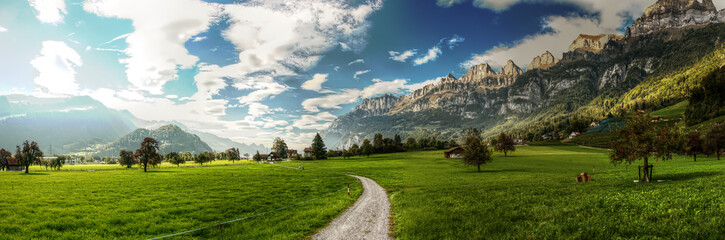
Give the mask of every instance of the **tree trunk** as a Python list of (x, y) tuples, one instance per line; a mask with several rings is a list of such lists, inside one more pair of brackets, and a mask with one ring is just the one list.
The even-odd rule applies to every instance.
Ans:
[(507, 151), (505, 149), (504, 152), (505, 157), (507, 157)]
[(693, 154), (694, 162), (696, 162), (696, 158), (697, 154)]
[(27, 173), (25, 174), (29, 173), (29, 165), (26, 165), (25, 173)]
[(147, 172), (147, 164), (144, 164), (144, 172)]
[(478, 166), (477, 164), (478, 172), (481, 172), (480, 167), (480, 163)]
[(644, 159), (644, 166), (643, 170), (644, 176), (642, 182), (648, 182), (650, 181), (649, 176), (648, 159), (646, 156)]

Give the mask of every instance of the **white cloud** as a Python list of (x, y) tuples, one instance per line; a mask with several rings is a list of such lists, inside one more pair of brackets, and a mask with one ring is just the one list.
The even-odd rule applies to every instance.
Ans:
[(359, 71), (356, 71), (353, 77), (353, 78), (358, 79), (359, 76), (366, 74), (372, 71), (370, 70), (363, 70)]
[(457, 35), (454, 35), (454, 36), (446, 40), (444, 39), (447, 46), (451, 49), (455, 48), (463, 42), (465, 41), (465, 38), (461, 37)]
[(441, 53), (440, 47), (436, 46), (428, 50), (428, 53), (424, 56), (420, 58), (418, 58), (414, 60), (414, 65), (416, 66), (424, 64), (429, 62), (430, 61), (435, 61)]
[(57, 24), (63, 22), (64, 14), (67, 14), (65, 0), (28, 0), (30, 6), (35, 9), (35, 14), (37, 19), (44, 23)]
[(81, 57), (76, 51), (68, 46), (64, 42), (56, 41), (43, 41), (42, 48), (39, 56), (34, 59), (29, 63), (40, 73), (34, 80), (40, 93), (54, 95), (77, 95), (79, 87), (75, 79), (75, 67), (82, 65)]
[(249, 104), (248, 114), (254, 117), (258, 117), (267, 114), (270, 110), (271, 109), (267, 106), (257, 102), (252, 102), (254, 103)]
[(319, 112), (320, 108), (329, 109), (340, 109), (342, 104), (348, 104), (357, 102), (362, 98), (367, 98), (382, 94), (399, 92), (403, 89), (405, 89), (406, 80), (402, 79), (398, 79), (391, 81), (382, 81), (378, 79), (375, 79), (373, 84), (361, 90), (357, 89), (344, 89), (340, 92), (323, 96), (321, 97), (307, 99), (301, 103), (304, 109), (309, 112)]
[(264, 123), (263, 128), (274, 128), (281, 127), (289, 125), (289, 122), (282, 120), (270, 120)]
[(8, 31), (7, 28), (0, 26), (0, 32), (7, 32)]
[(169, 99), (177, 99), (180, 97), (177, 95), (173, 95), (174, 94), (170, 95), (166, 95), (165, 97)]
[(452, 5), (461, 3), (465, 1), (466, 0), (437, 0), (437, 5), (441, 7), (451, 7)]
[(266, 84), (259, 84), (264, 87), (258, 87), (257, 90), (245, 96), (239, 98), (240, 104), (248, 104), (254, 102), (258, 102), (263, 100), (268, 97), (280, 94), (289, 88), (285, 86), (274, 82)]
[[(563, 52), (567, 51), (570, 44), (579, 34), (589, 34), (596, 35), (606, 33), (620, 33), (619, 30), (628, 18), (632, 17), (636, 18), (641, 15), (646, 7), (653, 4), (655, 0), (638, 1), (622, 0), (601, 1), (597, 0), (558, 0), (558, 2), (575, 4), (592, 13), (596, 13), (597, 18), (550, 16), (544, 19), (542, 30), (547, 29), (546, 33), (541, 33), (528, 36), (514, 43), (501, 45), (476, 56), (460, 65), (467, 68), (473, 65), (486, 62), (495, 67), (503, 67), (509, 58), (524, 68), (530, 63), (532, 59), (547, 50), (553, 53), (556, 57), (560, 58)], [(519, 0), (503, 0), (484, 4), (480, 2), (477, 6), (497, 10), (501, 10), (523, 1)]]
[(353, 61), (348, 63), (348, 66), (352, 66), (351, 65), (360, 63), (361, 64), (366, 62), (362, 59), (357, 59)]
[(328, 112), (321, 112), (314, 115), (302, 115), (300, 119), (296, 120), (291, 126), (299, 129), (308, 130), (323, 130), (328, 128), (332, 121), (333, 121), (338, 117)]
[(406, 62), (408, 58), (409, 58), (417, 54), (417, 49), (411, 49), (413, 50), (408, 50), (401, 53), (396, 51), (389, 51), (390, 59), (400, 62)]
[[(112, 17), (131, 20), (135, 30), (126, 37), (128, 47), (124, 52), (130, 57), (121, 60), (127, 67), (126, 73), (129, 81), (137, 88), (155, 94), (162, 94), (163, 85), (167, 82), (177, 78), (177, 67), (188, 68), (193, 66), (198, 60), (197, 56), (190, 55), (183, 44), (194, 36), (207, 30), (219, 11), (216, 5), (202, 2), (197, 0), (157, 0), (153, 1), (139, 0), (86, 0), (83, 5), (85, 11), (106, 17)], [(169, 10), (169, 6), (173, 6), (173, 11)]]
[(301, 85), (301, 88), (307, 90), (318, 91), (322, 90), (322, 84), (327, 81), (328, 74), (315, 74), (312, 79), (305, 82)]
[(440, 80), (440, 78), (435, 78), (437, 79), (433, 79), (427, 80), (423, 82), (412, 84), (406, 85), (406, 87), (405, 87), (408, 91), (412, 92), (416, 90), (420, 89), (428, 85), (435, 84), (439, 82)]
[(198, 37), (194, 37), (192, 40), (192, 42), (199, 42), (204, 40), (208, 37), (204, 36), (196, 36)]

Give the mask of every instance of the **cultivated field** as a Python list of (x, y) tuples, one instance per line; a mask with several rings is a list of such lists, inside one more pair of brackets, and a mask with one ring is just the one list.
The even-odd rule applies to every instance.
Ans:
[[(293, 207), (224, 225), (221, 232), (226, 239), (298, 239), (312, 234), (323, 227), (347, 207), (352, 204), (362, 191), (357, 179), (341, 175), (306, 172), (265, 164), (217, 167), (153, 169), (146, 173), (139, 169), (120, 171), (74, 171), (22, 173), (14, 172), (0, 172), (0, 239), (146, 239), (213, 225), (222, 222), (269, 211), (319, 197), (324, 197)], [(220, 231), (218, 226), (170, 239), (220, 238)], [(339, 191), (348, 183), (352, 183), (352, 196), (348, 197), (346, 191)]]
[[(615, 166), (609, 165), (607, 151), (573, 146), (536, 147), (521, 147), (508, 158), (496, 153), (493, 164), (483, 165), (481, 173), (476, 172), (475, 167), (464, 167), (459, 160), (444, 159), (441, 151), (389, 154), (343, 160), (328, 160), (303, 163), (307, 171), (325, 171), (348, 172), (372, 178), (387, 189), (393, 206), (395, 236), (399, 239), (499, 239), (505, 238), (528, 239), (570, 239), (655, 238), (720, 239), (725, 235), (725, 162), (699, 155), (696, 163), (688, 156), (676, 156), (672, 161), (654, 162), (654, 182), (644, 184), (632, 182), (637, 178), (637, 167)], [(577, 183), (573, 180), (582, 171), (593, 175), (593, 182)]]

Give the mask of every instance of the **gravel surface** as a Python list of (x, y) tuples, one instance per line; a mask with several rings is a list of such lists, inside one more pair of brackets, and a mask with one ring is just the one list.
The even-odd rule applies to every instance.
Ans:
[(374, 181), (368, 178), (357, 176), (352, 176), (359, 179), (362, 183), (364, 191), (354, 205), (345, 211), (342, 215), (335, 219), (325, 228), (313, 236), (312, 239), (329, 239), (333, 240), (344, 239), (367, 239), (371, 240), (384, 239), (392, 239), (389, 235), (389, 225), (388, 225), (390, 209), (390, 203), (384, 189)]

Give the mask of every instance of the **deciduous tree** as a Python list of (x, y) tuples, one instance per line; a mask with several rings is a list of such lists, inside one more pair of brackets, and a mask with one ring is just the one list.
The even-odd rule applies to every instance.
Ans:
[(358, 145), (357, 144), (353, 144), (348, 150), (348, 152), (349, 152), (351, 156), (355, 156), (360, 155), (359, 150), (360, 152), (360, 149)]
[(166, 161), (172, 164), (174, 164), (178, 167), (186, 162), (185, 160), (179, 153), (175, 152), (170, 152), (166, 154), (165, 155), (164, 157)]
[(0, 171), (3, 171), (7, 169), (8, 165), (8, 159), (12, 158), (12, 153), (4, 149), (0, 149)]
[(288, 148), (287, 145), (284, 140), (279, 137), (276, 137), (274, 140), (272, 148), (272, 150), (276, 152), (278, 156), (279, 156), (283, 158), (287, 157), (287, 152)]
[(312, 148), (314, 157), (318, 160), (322, 159), (326, 159), (326, 148), (324, 143), (319, 133), (317, 133), (313, 140), (311, 147)]
[(239, 150), (238, 148), (231, 148), (226, 151), (227, 160), (232, 161), (234, 164), (234, 161), (239, 160), (241, 159), (240, 155)]
[(131, 168), (136, 162), (133, 155), (133, 152), (126, 150), (121, 150), (119, 156), (119, 164), (128, 168)]
[(202, 165), (207, 162), (210, 162), (209, 156), (205, 151), (204, 153), (200, 153), (196, 155), (195, 154), (194, 161), (196, 163), (200, 163), (198, 164)]
[(16, 148), (16, 158), (18, 162), (21, 166), (25, 166), (25, 173), (29, 173), (29, 166), (33, 164), (40, 164), (43, 156), (43, 153), (38, 146), (36, 142), (33, 141), (32, 143), (27, 140), (23, 144), (22, 150), (19, 145)]
[(375, 153), (379, 153), (383, 152), (384, 146), (384, 142), (383, 135), (379, 133), (378, 133), (374, 135), (373, 145)]
[(705, 146), (708, 152), (716, 154), (718, 160), (720, 160), (720, 156), (725, 148), (725, 122), (718, 124), (714, 125), (711, 129), (706, 135)]
[(693, 132), (687, 135), (687, 145), (686, 149), (687, 153), (693, 155), (693, 158), (695, 162), (698, 153), (702, 153), (704, 151), (703, 142), (699, 132)]
[(464, 135), (466, 136), (465, 145), (463, 148), (464, 150), (464, 156), (462, 160), (464, 165), (471, 166), (476, 166), (479, 173), (480, 171), (480, 166), (491, 161), (492, 161), (492, 154), (487, 145), (483, 143), (483, 139), (481, 135), (481, 131), (475, 128), (466, 130)]
[(259, 151), (256, 151), (256, 154), (253, 155), (253, 160), (256, 161), (260, 161), (262, 160)]
[(680, 132), (676, 125), (670, 126), (671, 125), (656, 126), (651, 124), (651, 118), (647, 115), (643, 114), (634, 117), (628, 121), (626, 127), (617, 130), (616, 134), (618, 138), (610, 143), (611, 152), (610, 155), (610, 160), (615, 166), (624, 162), (630, 164), (635, 161), (642, 159), (644, 163), (642, 167), (644, 177), (641, 182), (650, 182), (649, 161), (652, 157), (657, 160), (668, 160), (672, 158), (672, 154), (681, 151), (684, 147)]
[(148, 165), (157, 166), (161, 161), (161, 156), (157, 152), (159, 148), (158, 143), (154, 138), (146, 137), (141, 144), (140, 148), (136, 150), (135, 156), (138, 161), (143, 167), (146, 173)]
[(498, 136), (495, 147), (495, 151), (503, 152), (506, 157), (508, 152), (514, 152), (515, 150), (515, 141), (505, 133), (500, 133)]
[(372, 145), (368, 139), (366, 139), (368, 138), (364, 139), (361, 148), (361, 153), (362, 155), (366, 155), (368, 157), (373, 153), (374, 149)]

